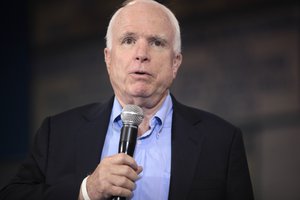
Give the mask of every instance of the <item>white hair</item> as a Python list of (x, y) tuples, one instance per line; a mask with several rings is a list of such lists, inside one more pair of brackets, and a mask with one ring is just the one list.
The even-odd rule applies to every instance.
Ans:
[(113, 24), (114, 24), (117, 17), (123, 8), (127, 6), (131, 5), (137, 2), (141, 2), (150, 3), (157, 5), (166, 13), (171, 23), (174, 28), (175, 33), (174, 38), (173, 45), (174, 43), (173, 49), (176, 54), (181, 52), (181, 41), (180, 28), (179, 23), (177, 19), (171, 10), (165, 6), (153, 0), (133, 0), (129, 1), (125, 1), (122, 7), (117, 10), (111, 18), (109, 22), (109, 24), (107, 28), (107, 32), (105, 37), (106, 41), (106, 47), (111, 50), (112, 46), (112, 36), (113, 32), (112, 30)]

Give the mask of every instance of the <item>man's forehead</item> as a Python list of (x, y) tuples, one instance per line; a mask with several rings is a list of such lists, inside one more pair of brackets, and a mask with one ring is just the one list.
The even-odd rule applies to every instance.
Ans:
[(144, 38), (148, 40), (156, 39), (160, 39), (170, 43), (174, 40), (175, 30), (173, 26), (170, 18), (166, 11), (159, 5), (143, 2), (137, 2), (132, 5), (128, 5), (120, 9), (112, 25), (112, 29), (113, 31), (112, 36), (113, 40), (119, 40), (125, 37), (133, 36), (137, 38)]
[(157, 30), (158, 31), (165, 31), (167, 28), (169, 33), (170, 30), (172, 30), (172, 26), (171, 21), (166, 13), (161, 10), (161, 8), (159, 12), (156, 12), (156, 10), (144, 10), (145, 9), (141, 10), (136, 9), (138, 10), (122, 10), (118, 15), (114, 23), (113, 28), (116, 31), (125, 31), (123, 30), (135, 32), (138, 30), (143, 31), (139, 29), (147, 30), (151, 29), (151, 31)]
[(134, 3), (126, 5), (125, 7), (121, 8), (117, 18), (121, 19), (132, 18), (138, 18), (145, 15), (146, 16), (148, 16), (152, 15), (153, 17), (158, 16), (162, 17), (163, 16), (167, 16), (166, 12), (158, 5), (154, 3), (145, 1), (138, 1)]

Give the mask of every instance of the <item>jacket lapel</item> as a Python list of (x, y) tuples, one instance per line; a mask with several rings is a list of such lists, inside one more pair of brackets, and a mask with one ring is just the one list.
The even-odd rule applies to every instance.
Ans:
[(204, 135), (201, 131), (201, 121), (197, 115), (193, 116), (193, 111), (189, 108), (182, 105), (177, 102), (173, 96), (173, 102), (174, 108), (172, 126), (172, 150), (171, 173), (171, 178), (169, 195), (169, 199), (187, 199), (189, 191), (194, 175), (199, 156), (201, 152), (201, 145), (204, 139)]
[(77, 142), (76, 147), (77, 154), (76, 161), (76, 169), (77, 179), (81, 181), (83, 177), (87, 176), (87, 175), (92, 173), (100, 162), (100, 158), (105, 139), (106, 134), (113, 103), (113, 97), (107, 103), (100, 105), (94, 105), (93, 109), (83, 112), (82, 115), (84, 122), (80, 129), (78, 130), (76, 142)]

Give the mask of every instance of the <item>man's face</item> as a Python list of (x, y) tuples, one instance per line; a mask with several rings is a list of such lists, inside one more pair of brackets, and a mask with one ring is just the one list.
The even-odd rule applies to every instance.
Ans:
[(150, 4), (141, 3), (137, 3), (133, 5), (125, 7), (117, 17), (113, 27), (112, 42), (112, 46), (111, 50), (105, 48), (105, 59), (109, 75), (115, 94), (122, 103), (126, 104), (135, 102), (135, 99), (148, 99), (156, 103), (166, 96), (168, 89), (175, 78), (182, 59), (181, 54), (175, 54), (173, 49), (174, 37), (174, 29), (166, 15), (161, 9)]

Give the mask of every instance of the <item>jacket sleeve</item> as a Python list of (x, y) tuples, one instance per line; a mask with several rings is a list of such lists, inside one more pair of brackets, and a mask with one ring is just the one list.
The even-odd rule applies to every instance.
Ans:
[(232, 140), (229, 157), (229, 163), (227, 177), (227, 199), (234, 200), (252, 200), (254, 199), (253, 194), (251, 182), (249, 172), (245, 150), (241, 132), (238, 128), (232, 139)]
[(77, 199), (78, 197), (80, 186), (80, 182), (73, 180), (73, 178), (64, 178), (57, 183), (53, 184), (47, 183), (47, 169), (49, 146), (49, 136), (51, 131), (50, 124), (51, 118), (46, 118), (42, 124), (35, 137), (33, 145), (30, 154), (24, 163), (20, 167), (16, 175), (7, 186), (4, 187), (0, 192), (0, 200), (7, 200), (5, 199), (14, 200), (21, 199), (28, 200), (57, 199)]

